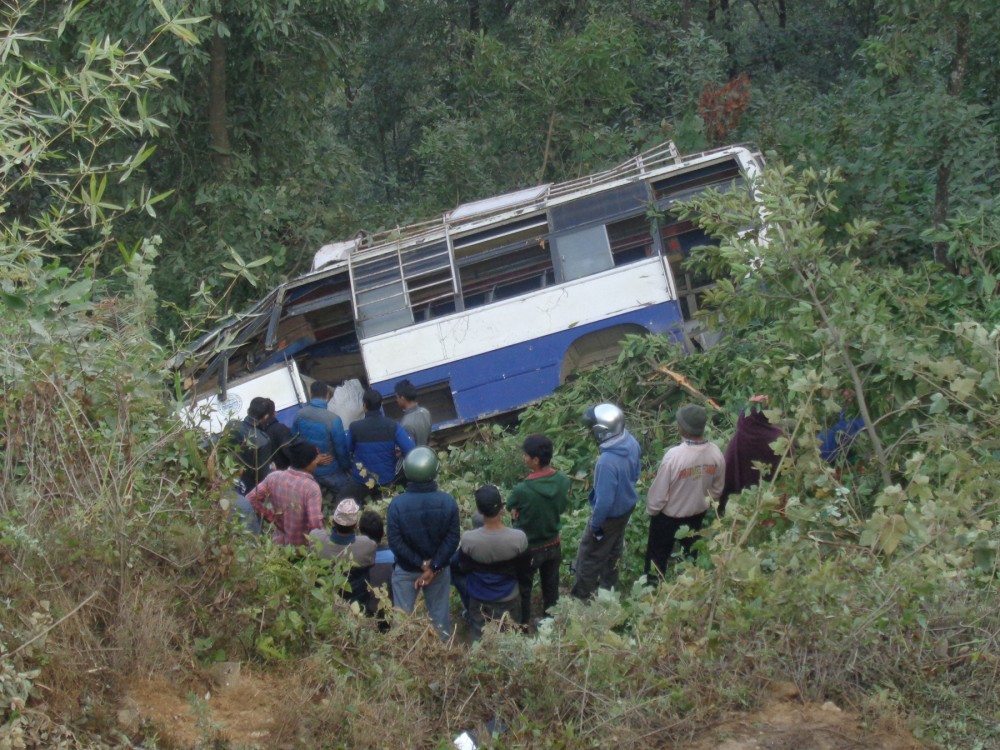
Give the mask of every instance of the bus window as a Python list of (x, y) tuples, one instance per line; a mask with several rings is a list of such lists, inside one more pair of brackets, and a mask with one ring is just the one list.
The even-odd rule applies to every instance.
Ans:
[(400, 257), (410, 306), (415, 320), (425, 320), (455, 312), (454, 280), (449, 252), (445, 241), (408, 249), (401, 252)]
[(643, 215), (610, 224), (607, 228), (614, 265), (619, 266), (653, 257), (655, 253), (650, 219)]
[(398, 256), (391, 254), (358, 261), (351, 265), (359, 332), (362, 338), (370, 337), (413, 324), (413, 315), (408, 305), (402, 280)]
[(543, 241), (536, 240), (494, 250), (479, 256), (469, 258), (459, 264), (459, 271), (464, 307), (468, 309), (543, 288), (554, 283), (554, 274), (550, 252)]
[(644, 182), (637, 183), (603, 191), (552, 206), (550, 210), (552, 229), (557, 232), (600, 223), (604, 224), (644, 212), (651, 199), (649, 191)]
[(551, 256), (545, 238), (548, 228), (546, 217), (542, 213), (456, 239), (453, 245), (464, 309), (469, 309), (547, 286), (555, 281)]
[(684, 320), (690, 320), (694, 313), (699, 309), (701, 294), (715, 283), (707, 274), (686, 267), (686, 261), (690, 256), (693, 247), (705, 245), (715, 245), (719, 243), (689, 221), (668, 223), (660, 232), (666, 257), (670, 266)]
[(740, 166), (734, 158), (710, 165), (655, 181), (652, 184), (654, 198), (661, 207), (669, 203), (689, 199), (709, 188), (724, 191), (734, 182), (742, 181)]
[(588, 276), (610, 269), (614, 265), (606, 227), (602, 225), (596, 225), (553, 236), (552, 243), (559, 268), (561, 281), (568, 281)]

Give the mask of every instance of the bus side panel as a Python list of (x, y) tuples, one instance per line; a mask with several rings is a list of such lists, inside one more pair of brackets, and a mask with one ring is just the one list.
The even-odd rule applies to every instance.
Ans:
[[(653, 333), (676, 332), (683, 319), (678, 302), (672, 301), (654, 305), (589, 324), (575, 327), (445, 364), (405, 374), (416, 385), (449, 381), (458, 417), (454, 422), (436, 423), (436, 427), (465, 423), (490, 415), (520, 408), (530, 402), (551, 394), (559, 384), (561, 366), (568, 349), (579, 338), (589, 333), (624, 324), (638, 325)], [(372, 383), (373, 387), (384, 394), (392, 394), (397, 379)]]
[(592, 325), (607, 327), (612, 319), (662, 303), (669, 299), (668, 284), (661, 261), (657, 257), (566, 283), (540, 289), (530, 294), (494, 303), (363, 340), (361, 347), (370, 382), (377, 383), (396, 380), (439, 364), (476, 358), (501, 348), (521, 345), (525, 342), (566, 331), (580, 330)]
[(271, 398), (275, 403), (277, 419), (289, 425), (302, 404), (308, 401), (297, 366), (293, 359), (230, 382), (227, 389), (227, 400), (222, 401), (218, 393), (204, 397), (185, 408), (182, 413), (187, 423), (199, 427), (209, 434), (219, 434), (231, 420), (242, 420), (252, 398), (260, 396)]

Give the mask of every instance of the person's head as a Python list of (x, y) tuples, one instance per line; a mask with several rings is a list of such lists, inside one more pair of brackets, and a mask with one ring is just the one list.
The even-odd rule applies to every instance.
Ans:
[(384, 534), (384, 523), (380, 514), (373, 510), (367, 510), (362, 513), (358, 524), (358, 528), (361, 533), (371, 539), (377, 544), (382, 541)]
[(310, 394), (312, 398), (320, 398), (325, 400), (329, 398), (330, 387), (325, 382), (317, 380), (310, 385)]
[(531, 434), (523, 441), (522, 448), (524, 453), (526, 465), (537, 470), (549, 466), (553, 455), (553, 443), (548, 437), (542, 434)]
[(266, 416), (276, 416), (276, 406), (274, 401), (268, 397), (264, 399), (267, 410)]
[(285, 450), (292, 468), (304, 471), (314, 471), (319, 454), (319, 452), (316, 446), (303, 440), (295, 440), (286, 446)]
[(417, 482), (433, 481), (436, 477), (439, 467), (439, 463), (436, 453), (428, 447), (416, 447), (407, 454), (403, 462), (403, 471), (408, 481)]
[(267, 399), (263, 397), (255, 397), (252, 398), (248, 407), (247, 414), (252, 420), (259, 421), (268, 415)]
[(623, 434), (625, 427), (625, 416), (623, 412), (618, 406), (608, 403), (603, 403), (591, 407), (584, 412), (583, 421), (597, 441), (602, 443), (609, 439)]
[(675, 417), (682, 436), (689, 438), (700, 438), (703, 436), (705, 427), (707, 420), (707, 413), (703, 406), (692, 404), (687, 404), (679, 408)]
[(398, 382), (395, 387), (395, 394), (397, 403), (402, 407), (417, 403), (418, 396), (416, 387), (407, 378)]
[(378, 412), (382, 405), (382, 397), (379, 392), (371, 388), (367, 388), (364, 392), (362, 400), (363, 405), (366, 412)]
[(503, 511), (504, 504), (498, 488), (492, 485), (485, 485), (476, 490), (475, 495), (475, 499), (477, 510), (483, 515), (484, 519), (489, 519), (496, 518)]
[(333, 525), (336, 531), (340, 533), (345, 534), (352, 532), (358, 525), (361, 513), (360, 509), (356, 501), (351, 498), (345, 498), (338, 503), (333, 514)]

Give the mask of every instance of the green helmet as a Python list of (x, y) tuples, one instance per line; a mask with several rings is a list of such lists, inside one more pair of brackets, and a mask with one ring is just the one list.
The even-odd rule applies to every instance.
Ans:
[(408, 481), (431, 481), (436, 478), (439, 467), (439, 463), (436, 453), (428, 447), (418, 447), (411, 450), (406, 456), (403, 463), (403, 470)]

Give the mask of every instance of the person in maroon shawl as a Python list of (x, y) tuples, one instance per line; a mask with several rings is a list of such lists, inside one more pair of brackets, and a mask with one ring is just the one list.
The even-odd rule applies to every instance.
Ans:
[(724, 515), (729, 496), (738, 494), (747, 488), (760, 484), (761, 473), (753, 463), (769, 464), (770, 469), (767, 476), (773, 476), (781, 460), (781, 456), (775, 453), (770, 444), (782, 435), (780, 426), (772, 425), (762, 411), (768, 398), (765, 394), (751, 397), (749, 406), (740, 413), (735, 433), (728, 444), (725, 453), (725, 482), (718, 506), (718, 516)]

